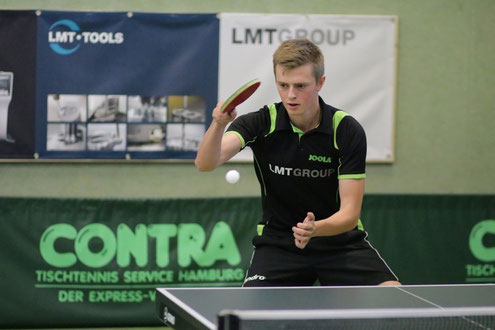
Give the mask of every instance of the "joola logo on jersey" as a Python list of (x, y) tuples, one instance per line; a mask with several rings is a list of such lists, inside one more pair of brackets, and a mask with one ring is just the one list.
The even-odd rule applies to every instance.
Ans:
[(68, 55), (73, 53), (79, 49), (82, 44), (122, 44), (124, 41), (124, 34), (121, 32), (105, 32), (83, 31), (82, 32), (78, 24), (71, 20), (65, 19), (58, 21), (51, 25), (48, 34), (48, 41), (51, 49), (56, 53), (62, 55)]
[(335, 171), (334, 169), (310, 169), (292, 168), (269, 164), (270, 171), (274, 173), (279, 175), (290, 176), (302, 177), (315, 178), (322, 178), (331, 176)]
[(309, 156), (308, 160), (317, 162), (330, 163), (331, 163), (331, 157), (320, 156), (314, 155), (309, 155)]

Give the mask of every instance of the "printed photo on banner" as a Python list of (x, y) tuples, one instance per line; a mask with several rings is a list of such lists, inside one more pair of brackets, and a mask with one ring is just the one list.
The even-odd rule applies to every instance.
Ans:
[(33, 159), (35, 152), (35, 103), (36, 33), (36, 17), (33, 12), (13, 11), (0, 11), (0, 136), (0, 159)]
[(205, 130), (206, 107), (204, 98), (200, 96), (188, 95), (158, 96), (114, 95), (77, 95), (49, 94), (47, 100), (47, 137), (46, 150), (51, 151), (76, 151), (157, 152), (169, 150), (180, 152), (185, 151), (197, 151)]

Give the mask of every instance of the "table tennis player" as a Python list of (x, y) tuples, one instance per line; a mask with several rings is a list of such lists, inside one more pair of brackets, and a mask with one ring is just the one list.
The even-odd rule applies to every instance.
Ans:
[(369, 242), (360, 220), (365, 180), (366, 138), (363, 128), (352, 116), (325, 103), (318, 94), (325, 82), (323, 55), (318, 46), (307, 40), (297, 39), (283, 42), (273, 54), (273, 65), (276, 84), (281, 101), (236, 118), (236, 111), (221, 112), (222, 101), (214, 108), (212, 122), (201, 143), (195, 162), (196, 167), (201, 171), (211, 171), (224, 163), (245, 147), (249, 147), (253, 150), (255, 171), (261, 187), (263, 216), (258, 227), (258, 235), (253, 238), (254, 251), (243, 286), (310, 286), (316, 283), (323, 285), (400, 285), (396, 276)]

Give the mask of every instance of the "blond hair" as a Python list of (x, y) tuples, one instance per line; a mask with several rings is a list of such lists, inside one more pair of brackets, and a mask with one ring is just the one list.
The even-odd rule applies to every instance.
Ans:
[(274, 72), (277, 65), (281, 66), (287, 70), (295, 69), (296, 68), (309, 63), (313, 64), (313, 73), (316, 81), (319, 81), (324, 74), (324, 61), (322, 53), (319, 47), (307, 39), (293, 39), (282, 42), (273, 55), (273, 66)]

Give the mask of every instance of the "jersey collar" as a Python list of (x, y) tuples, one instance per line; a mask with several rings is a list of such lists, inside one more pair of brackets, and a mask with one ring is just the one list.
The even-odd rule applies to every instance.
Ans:
[[(322, 111), (322, 117), (319, 125), (313, 130), (310, 132), (318, 132), (330, 135), (332, 135), (332, 121), (333, 113), (332, 109), (334, 108), (324, 103), (323, 99), (319, 95), (319, 100), (320, 108)], [(276, 124), (275, 131), (284, 130), (290, 130), (298, 134), (303, 133), (298, 128), (292, 125), (289, 115), (282, 102), (279, 102), (279, 109), (276, 120)]]

